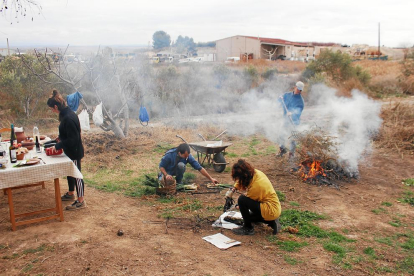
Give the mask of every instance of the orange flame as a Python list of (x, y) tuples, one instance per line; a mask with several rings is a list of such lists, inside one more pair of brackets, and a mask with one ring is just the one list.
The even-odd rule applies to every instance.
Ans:
[[(308, 180), (309, 179), (314, 178), (319, 175), (326, 176), (324, 170), (321, 165), (321, 162), (315, 160), (309, 165), (310, 162), (303, 162), (301, 166), (302, 173), (302, 177), (304, 181)], [(305, 173), (306, 170), (305, 166), (307, 167), (308, 171), (308, 173)]]

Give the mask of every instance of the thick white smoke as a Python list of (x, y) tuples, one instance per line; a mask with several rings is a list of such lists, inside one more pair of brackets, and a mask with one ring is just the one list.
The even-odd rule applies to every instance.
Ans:
[(362, 157), (363, 153), (371, 150), (371, 138), (378, 132), (383, 120), (380, 117), (381, 103), (368, 98), (369, 97), (358, 90), (354, 89), (350, 98), (336, 96), (336, 90), (321, 84), (313, 86), (309, 95), (309, 108), (305, 114), (314, 114), (312, 121), (325, 129), (333, 136), (337, 137), (338, 147), (338, 153), (342, 163), (352, 172), (358, 172), (358, 164)]
[[(316, 125), (322, 128), (331, 136), (336, 137), (339, 162), (351, 173), (358, 173), (358, 164), (364, 154), (371, 150), (371, 137), (378, 132), (382, 122), (380, 116), (381, 104), (371, 99), (365, 94), (357, 90), (353, 90), (350, 98), (336, 96), (336, 90), (323, 84), (313, 85), (306, 102), (301, 118), (301, 124), (296, 130), (301, 131), (307, 130)], [(257, 133), (263, 134), (271, 141), (279, 144), (279, 137), (288, 137), (292, 134), (283, 125), (283, 110), (278, 100), (279, 96), (290, 90), (292, 81), (288, 79), (284, 80), (278, 79), (261, 92), (253, 90), (241, 95), (239, 112), (227, 114), (204, 117), (203, 121), (209, 121), (228, 129), (228, 133), (239, 135), (251, 135)], [(284, 144), (289, 147), (288, 139)]]

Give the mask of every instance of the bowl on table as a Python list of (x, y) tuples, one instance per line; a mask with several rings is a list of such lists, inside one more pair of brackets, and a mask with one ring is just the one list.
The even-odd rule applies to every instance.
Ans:
[(19, 153), (21, 154), (16, 154), (17, 161), (18, 160), (23, 160), (25, 155), (25, 153)]

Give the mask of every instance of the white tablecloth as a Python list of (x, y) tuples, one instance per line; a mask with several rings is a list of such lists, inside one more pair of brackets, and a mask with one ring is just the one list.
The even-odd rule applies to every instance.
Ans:
[(31, 166), (13, 167), (13, 165), (18, 164), (20, 161), (14, 164), (8, 163), (7, 169), (0, 169), (0, 189), (15, 187), (43, 181), (47, 181), (66, 176), (71, 176), (77, 178), (83, 178), (83, 176), (73, 162), (64, 154), (57, 156), (46, 156), (45, 152), (40, 153), (36, 153), (35, 150), (31, 150), (30, 154), (26, 154), (25, 158), (31, 155), (33, 157), (37, 156), (43, 159), (46, 164), (41, 161), (37, 164)]

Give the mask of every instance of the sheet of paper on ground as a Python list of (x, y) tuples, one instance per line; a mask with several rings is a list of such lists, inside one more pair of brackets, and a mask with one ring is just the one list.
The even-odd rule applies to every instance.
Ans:
[(215, 234), (210, 236), (203, 237), (204, 240), (212, 244), (221, 249), (227, 249), (233, 246), (242, 244), (241, 243), (241, 242), (231, 239), (220, 233)]
[(233, 218), (236, 219), (242, 219), (242, 216), (240, 212), (233, 211), (229, 211), (224, 213), (219, 217), (219, 219), (215, 221), (212, 225), (214, 227), (219, 227), (227, 229), (232, 229), (240, 227), (240, 225), (235, 224), (231, 222), (225, 221), (224, 218), (228, 216)]

